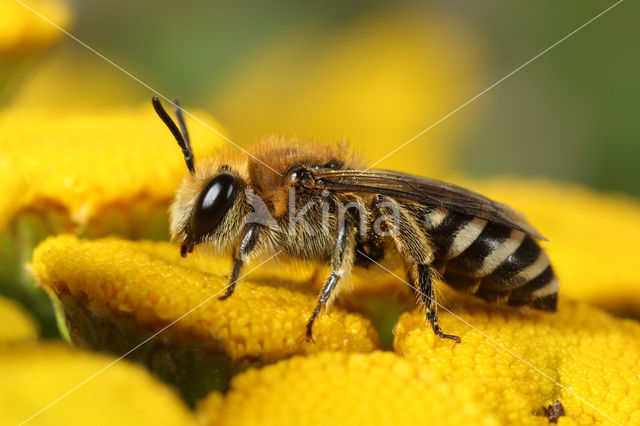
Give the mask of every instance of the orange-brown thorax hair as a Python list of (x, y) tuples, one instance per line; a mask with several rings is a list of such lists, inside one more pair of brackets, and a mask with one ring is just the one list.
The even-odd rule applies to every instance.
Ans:
[[(276, 218), (286, 214), (287, 210), (290, 182), (287, 181), (287, 172), (297, 167), (307, 165), (321, 165), (334, 161), (342, 162), (346, 168), (363, 168), (363, 162), (359, 157), (353, 154), (345, 141), (330, 143), (318, 143), (311, 140), (289, 139), (274, 137), (269, 137), (248, 148), (248, 152), (254, 157), (249, 157), (248, 170), (251, 184), (256, 192), (272, 209), (272, 213)], [(271, 169), (263, 164), (269, 165)]]

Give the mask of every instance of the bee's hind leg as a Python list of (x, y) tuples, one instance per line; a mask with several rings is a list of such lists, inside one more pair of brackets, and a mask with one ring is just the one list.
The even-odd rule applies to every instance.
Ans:
[(223, 295), (219, 297), (219, 300), (223, 300), (228, 298), (233, 294), (242, 268), (249, 259), (250, 253), (255, 246), (258, 239), (259, 224), (253, 222), (248, 229), (242, 239), (236, 254), (234, 256), (234, 264), (229, 283)]
[(416, 267), (418, 286), (414, 289), (418, 292), (422, 302), (425, 306), (427, 319), (430, 323), (435, 334), (442, 338), (454, 340), (457, 344), (461, 342), (461, 338), (455, 335), (445, 334), (438, 324), (437, 305), (435, 298), (435, 294), (431, 270), (429, 265), (419, 264)]
[(313, 312), (307, 323), (306, 330), (306, 338), (312, 341), (312, 328), (317, 316), (324, 305), (330, 302), (338, 293), (336, 289), (342, 278), (350, 273), (353, 262), (354, 255), (355, 241), (354, 235), (355, 229), (349, 220), (345, 220), (343, 224), (339, 227), (334, 253), (331, 260), (331, 273), (323, 287)]

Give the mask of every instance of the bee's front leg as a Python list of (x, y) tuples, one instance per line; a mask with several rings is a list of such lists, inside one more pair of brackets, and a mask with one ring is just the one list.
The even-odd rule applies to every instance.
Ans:
[(427, 319), (430, 323), (435, 334), (442, 338), (445, 338), (453, 340), (457, 343), (461, 343), (461, 339), (459, 336), (442, 333), (443, 332), (438, 324), (437, 305), (435, 298), (435, 294), (431, 270), (429, 265), (421, 264), (416, 265), (417, 273), (418, 286), (416, 290), (419, 292), (422, 303), (425, 305)]
[(219, 297), (219, 300), (223, 300), (229, 298), (233, 293), (236, 285), (242, 268), (249, 259), (250, 253), (256, 245), (258, 238), (260, 225), (256, 223), (252, 223), (249, 227), (243, 237), (236, 253), (234, 256), (234, 264), (229, 283), (223, 295)]
[(331, 260), (331, 271), (330, 275), (322, 289), (314, 310), (307, 323), (306, 332), (306, 338), (312, 341), (312, 328), (317, 316), (324, 305), (331, 302), (338, 293), (336, 289), (342, 278), (350, 273), (355, 253), (355, 227), (346, 219), (341, 225), (338, 231), (334, 253)]

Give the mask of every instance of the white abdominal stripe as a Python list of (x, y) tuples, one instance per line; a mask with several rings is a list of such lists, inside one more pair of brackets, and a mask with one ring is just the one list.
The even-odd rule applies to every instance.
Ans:
[[(533, 307), (545, 310), (555, 310), (556, 296), (559, 286), (558, 281), (550, 264), (549, 258), (533, 237), (520, 230), (479, 218), (450, 212), (429, 230), (429, 235), (438, 249), (436, 259), (444, 263), (443, 279), (456, 289), (470, 293), (494, 302), (506, 302), (510, 304), (523, 305), (531, 303)], [(538, 307), (534, 301), (538, 299), (545, 299)]]

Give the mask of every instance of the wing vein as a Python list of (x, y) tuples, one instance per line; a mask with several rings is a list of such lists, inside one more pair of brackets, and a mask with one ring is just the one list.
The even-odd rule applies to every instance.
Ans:
[(540, 234), (526, 219), (521, 213), (517, 212), (505, 204), (499, 203), (465, 188), (441, 181), (398, 172), (378, 169), (362, 170), (348, 169), (346, 170), (325, 170), (315, 172), (316, 185), (318, 189), (328, 189), (336, 192), (369, 193), (389, 196), (395, 199), (412, 201), (430, 207), (443, 207), (455, 212), (487, 220), (519, 230), (536, 238), (545, 240)]

